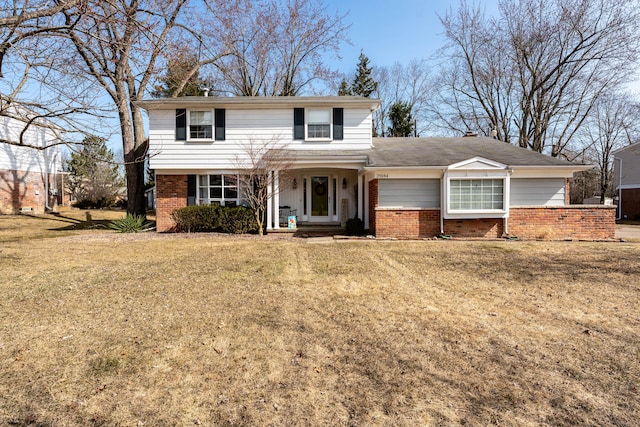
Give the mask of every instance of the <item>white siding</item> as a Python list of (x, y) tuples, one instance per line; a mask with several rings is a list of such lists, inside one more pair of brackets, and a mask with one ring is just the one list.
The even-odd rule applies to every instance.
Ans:
[(229, 169), (238, 164), (237, 157), (245, 154), (247, 145), (254, 144), (261, 147), (266, 143), (289, 149), (304, 150), (324, 150), (333, 151), (343, 149), (348, 150), (365, 149), (371, 147), (371, 112), (366, 109), (344, 109), (344, 139), (327, 142), (312, 142), (293, 140), (293, 108), (283, 108), (279, 109), (244, 109), (240, 110), (226, 109), (226, 141), (175, 141), (175, 110), (149, 110), (151, 169)]
[[(43, 150), (39, 150), (26, 147), (21, 147), (4, 143), (0, 143), (0, 170), (10, 170), (36, 172), (48, 172), (52, 173), (61, 167), (61, 162), (60, 147), (56, 146)], [(27, 144), (41, 147), (58, 141), (52, 131), (42, 127), (31, 126), (25, 134), (23, 140)], [(0, 134), (2, 138), (18, 142), (20, 133), (25, 125), (23, 122), (6, 117), (0, 117)]]
[(417, 208), (440, 208), (440, 179), (380, 179), (378, 185), (378, 203), (379, 207), (394, 207)]
[(561, 178), (554, 178), (532, 179), (510, 179), (510, 206), (561, 206), (565, 205), (565, 179)]

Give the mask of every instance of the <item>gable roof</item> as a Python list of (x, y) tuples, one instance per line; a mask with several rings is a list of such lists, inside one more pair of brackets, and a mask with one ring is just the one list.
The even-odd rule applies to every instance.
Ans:
[(309, 159), (326, 159), (357, 158), (366, 159), (366, 168), (405, 168), (418, 167), (443, 169), (471, 159), (479, 158), (504, 165), (508, 168), (519, 167), (534, 168), (538, 167), (567, 168), (577, 171), (591, 169), (591, 165), (573, 163), (563, 159), (555, 158), (486, 137), (460, 137), (456, 138), (435, 137), (431, 138), (373, 138), (373, 147), (366, 150), (288, 150), (296, 160), (301, 161)]
[(437, 166), (445, 167), (476, 157), (487, 159), (503, 164), (509, 167), (520, 166), (562, 166), (566, 167), (585, 166), (575, 164), (559, 158), (555, 158), (486, 137), (460, 137), (456, 138), (373, 138), (374, 147), (371, 151), (369, 167)]
[(183, 97), (143, 100), (135, 103), (141, 107), (150, 110), (203, 107), (218, 108), (236, 107), (253, 109), (272, 108), (279, 107), (283, 108), (324, 106), (367, 108), (372, 111), (378, 108), (381, 100), (356, 96), (275, 96), (271, 97), (261, 96), (254, 97), (246, 96), (219, 97), (213, 96), (185, 96)]

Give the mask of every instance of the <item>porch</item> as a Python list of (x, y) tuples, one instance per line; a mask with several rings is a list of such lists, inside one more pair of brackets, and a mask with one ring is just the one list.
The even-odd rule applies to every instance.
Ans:
[(358, 174), (358, 170), (350, 168), (306, 168), (284, 171), (273, 171), (273, 178), (267, 205), (267, 232), (289, 231), (289, 221), (296, 230), (305, 230), (317, 232), (332, 231), (343, 232), (348, 218), (358, 217), (367, 223), (366, 215), (367, 205), (364, 201), (367, 196), (368, 190), (364, 184), (364, 177)]

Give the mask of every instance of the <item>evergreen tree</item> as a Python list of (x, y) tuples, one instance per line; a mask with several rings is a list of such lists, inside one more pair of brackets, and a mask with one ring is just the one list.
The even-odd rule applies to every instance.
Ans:
[(351, 94), (366, 97), (370, 97), (372, 93), (377, 90), (378, 84), (371, 75), (372, 73), (372, 67), (369, 66), (369, 58), (361, 52), (359, 57), (359, 61), (355, 77), (350, 89)]
[(412, 135), (414, 128), (414, 120), (411, 111), (412, 109), (410, 104), (403, 101), (398, 101), (391, 105), (388, 116), (391, 123), (391, 125), (388, 129), (387, 134), (391, 137), (408, 137)]
[(352, 95), (350, 86), (346, 79), (346, 78), (343, 77), (342, 81), (338, 90), (338, 95), (341, 96), (347, 96)]
[(93, 207), (98, 208), (112, 206), (124, 183), (119, 171), (119, 166), (115, 160), (113, 151), (107, 147), (105, 139), (94, 136), (85, 137), (80, 151), (72, 153), (70, 159), (65, 162), (65, 170), (69, 172), (68, 189), (81, 207)]
[(206, 81), (200, 78), (198, 71), (187, 81), (182, 90), (178, 92), (178, 85), (183, 81), (185, 74), (189, 72), (198, 64), (198, 60), (196, 56), (188, 53), (185, 53), (179, 56), (175, 56), (168, 60), (166, 74), (158, 79), (160, 84), (155, 86), (152, 96), (159, 98), (167, 98), (175, 96), (200, 96), (204, 95), (203, 87), (207, 86)]

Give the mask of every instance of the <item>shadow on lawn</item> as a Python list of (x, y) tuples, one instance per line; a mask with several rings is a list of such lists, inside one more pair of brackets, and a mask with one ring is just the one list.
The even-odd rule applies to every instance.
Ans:
[(33, 216), (31, 218), (49, 221), (57, 221), (68, 224), (67, 226), (47, 228), (50, 231), (63, 231), (76, 230), (99, 229), (108, 229), (113, 220), (103, 219), (96, 220), (92, 218), (91, 214), (87, 212), (84, 220), (64, 215), (58, 212), (50, 212), (48, 217), (38, 216)]

